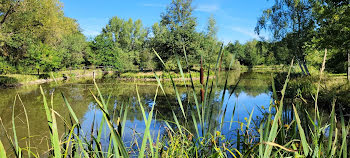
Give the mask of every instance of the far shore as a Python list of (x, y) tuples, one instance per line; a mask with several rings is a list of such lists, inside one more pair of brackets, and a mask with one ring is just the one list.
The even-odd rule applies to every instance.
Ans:
[[(103, 71), (99, 69), (94, 70), (82, 70), (62, 71), (53, 73), (49, 73), (41, 74), (46, 76), (46, 78), (40, 78), (40, 76), (36, 75), (12, 74), (4, 75), (0, 75), (0, 88), (4, 88), (25, 86), (36, 85), (46, 83), (61, 81), (67, 80), (86, 79), (93, 80), (94, 76), (98, 79), (105, 77), (112, 77), (116, 80), (127, 81), (137, 81), (152, 82), (156, 82), (157, 80), (154, 75), (155, 74), (159, 77), (161, 81), (171, 81), (168, 75), (161, 71), (157, 71), (153, 72), (152, 71), (146, 72), (137, 71), (120, 73), (116, 71)], [(282, 72), (285, 70), (280, 67), (278, 68), (270, 66), (258, 66), (250, 69), (246, 68), (242, 68), (238, 70), (230, 70), (233, 71), (238, 71), (243, 72), (247, 71), (262, 72)], [(179, 73), (171, 72), (172, 77), (174, 81), (187, 81), (191, 80), (188, 73), (184, 72), (184, 77)], [(199, 71), (191, 71), (192, 80), (200, 80), (200, 76)], [(343, 74), (331, 74), (328, 76), (337, 77), (343, 77)], [(210, 74), (210, 78), (214, 78), (214, 74)], [(204, 72), (204, 76), (206, 76), (207, 72)]]

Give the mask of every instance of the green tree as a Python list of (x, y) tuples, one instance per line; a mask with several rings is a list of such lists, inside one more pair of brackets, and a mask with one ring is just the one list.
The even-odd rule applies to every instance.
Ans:
[[(153, 43), (159, 47), (155, 47), (156, 51), (160, 54), (163, 59), (171, 65), (176, 64), (171, 60), (175, 55), (184, 56), (183, 47), (185, 47), (187, 53), (191, 64), (195, 62), (195, 60), (199, 62), (199, 56), (197, 52), (199, 48), (199, 34), (195, 31), (196, 25), (196, 18), (192, 15), (193, 9), (192, 4), (192, 0), (172, 0), (171, 4), (167, 7), (165, 13), (161, 14), (162, 21), (161, 19), (159, 30), (166, 29), (166, 31), (159, 31), (153, 32), (155, 38), (160, 36), (165, 37), (161, 40), (154, 40), (160, 43)], [(157, 35), (157, 33), (164, 33), (161, 35)]]
[(26, 55), (27, 60), (24, 61), (26, 66), (32, 67), (32, 66), (36, 69), (39, 74), (40, 70), (45, 71), (52, 71), (52, 70), (60, 68), (61, 64), (61, 60), (62, 60), (55, 49), (47, 44), (41, 43), (35, 43), (31, 45), (30, 44), (28, 51), (28, 53)]
[[(114, 17), (109, 20), (109, 22), (103, 30), (102, 29), (102, 34), (96, 37), (92, 45), (93, 50), (98, 54), (97, 60), (99, 64), (104, 63), (102, 64), (114, 65), (115, 67), (122, 68), (132, 69), (144, 66), (141, 62), (149, 62), (145, 61), (146, 57), (141, 60), (141, 54), (146, 51), (145, 47), (148, 34), (148, 30), (144, 28), (141, 20), (137, 20), (134, 22), (130, 19), (126, 21), (117, 17)], [(117, 62), (124, 61), (117, 64), (113, 64), (112, 61)], [(114, 57), (106, 57), (109, 55)], [(108, 51), (104, 54), (103, 53), (104, 51)], [(104, 48), (105, 45), (108, 48)]]
[(257, 45), (258, 41), (254, 40), (253, 41), (249, 41), (244, 45), (244, 49), (245, 57), (242, 62), (245, 65), (249, 66), (253, 66), (261, 64), (263, 62), (259, 59), (261, 58), (259, 54), (258, 53)]
[[(217, 33), (218, 29), (216, 25), (216, 21), (213, 15), (211, 15), (208, 20), (207, 28), (205, 33), (200, 33), (200, 51), (199, 51), (202, 56), (204, 57), (205, 63), (205, 64), (209, 64), (213, 66), (215, 65), (217, 58), (218, 53), (222, 44), (221, 42), (218, 42), (217, 37)], [(223, 55), (223, 57), (225, 57), (229, 58), (230, 55), (226, 53), (231, 53), (227, 51), (225, 51)], [(226, 63), (225, 67), (227, 65)]]
[(121, 69), (123, 68), (122, 60), (121, 59), (122, 49), (116, 47), (116, 43), (114, 42), (113, 35), (110, 33), (103, 33), (105, 34), (98, 35), (94, 40), (91, 45), (92, 50), (95, 54), (94, 64), (100, 66), (112, 66), (116, 68)]
[(276, 0), (274, 5), (270, 8), (263, 11), (263, 15), (259, 18), (255, 30), (259, 35), (262, 30), (267, 30), (272, 33), (272, 37), (275, 41), (279, 41), (283, 39), (288, 39), (288, 48), (292, 50), (293, 55), (299, 63), (299, 65), (304, 74), (310, 74), (306, 65), (305, 55), (306, 57), (305, 47), (306, 43), (310, 41), (315, 27), (314, 23), (314, 19), (312, 15), (312, 4), (307, 0)]
[[(7, 61), (7, 63), (15, 67), (20, 73), (22, 70), (31, 71), (30, 68), (37, 70), (38, 65), (45, 66), (44, 71), (51, 71), (50, 69), (56, 69), (61, 67), (55, 63), (50, 66), (50, 64), (46, 64), (44, 60), (48, 57), (56, 62), (56, 59), (62, 59), (56, 51), (63, 46), (60, 46), (66, 36), (79, 32), (79, 27), (75, 20), (64, 16), (61, 3), (57, 0), (22, 0), (18, 1), (10, 0), (3, 0), (0, 5), (0, 28), (0, 56)], [(27, 63), (31, 63), (37, 66), (28, 66)], [(43, 57), (43, 59), (35, 59), (38, 57)], [(37, 50), (40, 52), (33, 52), (33, 50)]]
[(84, 56), (87, 56), (89, 53), (88, 44), (86, 41), (85, 37), (82, 33), (78, 32), (77, 33), (66, 35), (62, 40), (57, 51), (60, 52), (60, 56), (62, 57), (62, 67), (76, 67), (84, 62)]
[(314, 4), (314, 15), (316, 18), (319, 26), (317, 30), (319, 37), (317, 43), (323, 48), (328, 48), (336, 50), (341, 54), (335, 56), (342, 57), (337, 59), (338, 62), (342, 60), (344, 57), (347, 58), (347, 77), (350, 82), (350, 16), (349, 18), (350, 12), (350, 2), (347, 0), (315, 0), (313, 4)]

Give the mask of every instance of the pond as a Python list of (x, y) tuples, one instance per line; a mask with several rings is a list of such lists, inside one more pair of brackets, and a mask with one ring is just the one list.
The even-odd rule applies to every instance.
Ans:
[[(188, 120), (192, 121), (190, 110), (195, 106), (192, 93), (187, 93), (190, 88), (187, 82), (187, 86), (182, 82), (178, 82), (177, 87), (186, 115), (185, 119), (177, 101), (176, 92), (169, 81), (164, 81), (163, 85), (166, 96), (159, 88), (157, 97), (155, 102), (154, 99), (157, 88), (157, 82), (144, 82), (122, 81), (112, 78), (108, 78), (96, 81), (104, 97), (109, 104), (109, 112), (116, 116), (127, 109), (123, 140), (128, 145), (136, 141), (142, 141), (142, 134), (146, 126), (143, 117), (137, 97), (136, 86), (137, 84), (140, 99), (145, 111), (150, 111), (152, 104), (155, 103), (154, 109), (155, 113), (151, 128), (151, 135), (156, 136), (159, 131), (162, 135), (166, 126), (167, 126), (163, 120), (173, 121), (173, 117), (172, 110), (176, 115), (180, 123)], [(261, 117), (272, 101), (271, 83), (274, 73), (245, 72), (222, 72), (221, 76), (228, 75), (226, 88), (224, 77), (220, 77), (217, 88), (207, 89), (212, 91), (207, 97), (210, 103), (206, 111), (211, 114), (206, 119), (212, 122), (212, 130), (221, 128), (227, 139), (234, 139), (235, 133), (235, 129), (240, 128), (240, 122), (246, 122), (252, 112), (252, 116), (253, 120)], [(25, 140), (27, 139), (28, 133), (24, 108), (25, 107), (29, 122), (31, 147), (33, 147), (34, 151), (42, 155), (48, 150), (49, 138), (49, 130), (43, 104), (43, 99), (40, 90), (39, 85), (9, 89), (0, 89), (0, 114), (4, 127), (0, 131), (1, 140), (8, 151), (11, 150), (4, 131), (5, 129), (10, 137), (13, 135), (12, 128), (12, 113), (14, 108), (15, 124), (18, 138), (21, 146), (25, 146)], [(50, 94), (53, 94), (53, 109), (62, 117), (57, 119), (59, 124), (58, 129), (60, 136), (66, 130), (63, 125), (63, 119), (70, 123), (69, 112), (60, 93), (62, 92), (67, 98), (81, 123), (82, 128), (84, 131), (83, 135), (89, 136), (91, 131), (92, 125), (97, 129), (103, 114), (99, 109), (97, 104), (90, 91), (97, 95), (97, 92), (91, 80), (75, 83), (45, 84), (41, 85), (48, 99), (49, 105), (51, 107)], [(199, 81), (195, 80), (195, 86), (198, 91), (198, 100), (200, 100), (200, 92)], [(108, 134), (106, 131), (102, 135), (102, 140), (107, 140)], [(191, 132), (195, 133), (195, 129), (188, 128)], [(222, 118), (224, 122), (220, 128)], [(103, 144), (104, 147), (109, 144)], [(253, 121), (252, 126), (255, 125)]]

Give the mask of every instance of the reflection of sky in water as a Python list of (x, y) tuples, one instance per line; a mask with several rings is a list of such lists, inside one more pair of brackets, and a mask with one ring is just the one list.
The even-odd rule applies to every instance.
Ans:
[[(262, 93), (256, 96), (252, 96), (242, 91), (238, 94), (232, 94), (230, 98), (229, 91), (226, 91), (223, 104), (221, 108), (220, 116), (217, 114), (213, 114), (214, 118), (217, 122), (217, 129), (219, 129), (219, 124), (227, 103), (226, 113), (224, 119), (224, 123), (222, 129), (222, 133), (225, 134), (228, 139), (234, 138), (234, 134), (236, 134), (236, 129), (240, 129), (240, 124), (234, 121), (240, 121), (246, 123), (246, 120), (243, 118), (249, 118), (250, 113), (254, 109), (252, 119), (255, 119), (257, 117), (262, 116), (262, 112), (258, 109), (262, 106), (268, 108), (271, 100), (272, 94), (271, 92), (267, 93)], [(127, 143), (128, 146), (134, 138), (137, 138), (139, 144), (141, 142), (143, 137), (143, 133), (146, 126), (144, 120), (140, 120), (136, 115), (133, 120), (128, 119), (125, 123), (125, 127), (124, 131), (123, 138)], [(86, 113), (82, 119), (83, 121), (82, 126), (85, 132), (90, 132), (91, 128), (91, 121), (92, 123), (95, 114), (95, 129), (100, 127), (98, 125), (101, 121), (102, 115), (101, 111), (97, 110), (96, 107), (90, 104), (90, 110)], [(152, 122), (150, 130), (154, 140), (156, 138), (159, 131), (161, 135), (164, 132), (165, 123), (162, 120), (158, 120)], [(237, 104), (234, 117), (233, 122), (230, 129), (230, 123), (233, 111), (235, 104)], [(151, 108), (154, 100), (146, 99), (145, 100), (146, 105)], [(106, 140), (108, 134), (108, 130), (107, 126), (103, 127), (106, 129), (103, 134), (103, 140)], [(217, 94), (215, 100), (220, 101), (223, 94), (223, 90), (218, 96)], [(187, 95), (183, 94), (181, 96), (184, 100)], [(253, 127), (255, 123), (251, 122), (251, 127)], [(137, 103), (133, 103), (134, 106), (139, 106)], [(183, 114), (177, 114), (179, 116)], [(146, 115), (148, 118), (148, 113)], [(171, 120), (173, 118), (168, 118)], [(196, 121), (199, 123), (199, 120)], [(201, 130), (199, 127), (199, 131)], [(127, 114), (130, 115), (130, 113)]]
[[(234, 73), (230, 73), (230, 78), (224, 99), (223, 106), (220, 104), (223, 92), (222, 82), (218, 91), (214, 91), (211, 99), (213, 107), (213, 112), (211, 120), (219, 126), (226, 103), (227, 105), (226, 113), (224, 119), (225, 122), (222, 129), (227, 138), (230, 139), (230, 134), (234, 134), (233, 129), (241, 128), (238, 123), (232, 123), (231, 129), (229, 128), (233, 109), (237, 101), (237, 106), (233, 121), (239, 120), (245, 122), (244, 117), (249, 118), (249, 114), (254, 107), (253, 119), (262, 115), (258, 107), (263, 106), (268, 107), (271, 97), (271, 93), (268, 86), (271, 78), (270, 74), (250, 73), (244, 73), (240, 74)], [(96, 104), (89, 90), (90, 89), (96, 94), (95, 86), (88, 81), (86, 83), (70, 84), (65, 84), (58, 86), (42, 85), (49, 101), (49, 93), (55, 90), (54, 101), (54, 109), (66, 119), (69, 121), (69, 112), (63, 101), (62, 97), (59, 93), (64, 93), (80, 121), (84, 132), (84, 136), (90, 137), (91, 127), (95, 115), (95, 129), (98, 129), (103, 116)], [(114, 78), (110, 80), (102, 80), (98, 84), (102, 93), (106, 99), (111, 93), (110, 107), (109, 112), (113, 113), (113, 108), (120, 110), (121, 104), (126, 104), (130, 106), (124, 132), (123, 139), (127, 142), (126, 145), (130, 146), (129, 141), (136, 135), (138, 142), (142, 141), (143, 134), (145, 127), (145, 123), (142, 116), (138, 102), (134, 83), (124, 82), (116, 82)], [(8, 131), (12, 130), (11, 120), (12, 116), (12, 112), (13, 98), (18, 93), (21, 97), (27, 109), (29, 119), (31, 123), (31, 134), (45, 137), (49, 137), (49, 131), (47, 127), (47, 120), (43, 107), (42, 96), (37, 85), (32, 87), (13, 89), (0, 89), (0, 94), (5, 97), (0, 98), (0, 116), (3, 120)], [(181, 124), (185, 122), (178, 106), (176, 96), (171, 85), (165, 85), (164, 88), (171, 104), (176, 106), (168, 106), (167, 101), (159, 88), (155, 109), (157, 121), (153, 121), (150, 129), (154, 139), (156, 139), (158, 133), (167, 134), (164, 131), (166, 124), (159, 119), (173, 120), (171, 110), (174, 110)], [(140, 96), (146, 112), (151, 109), (156, 89), (156, 83), (144, 83), (139, 86)], [(18, 129), (26, 129), (26, 125), (21, 121), (25, 119), (22, 108), (16, 108), (16, 125)], [(185, 92), (189, 89), (183, 86), (177, 87), (184, 106), (186, 107), (188, 97)], [(34, 143), (38, 144), (39, 151), (46, 151), (47, 147), (46, 143), (41, 143), (39, 136), (32, 139)], [(105, 124), (103, 132), (102, 142), (106, 142), (108, 137), (109, 130)], [(229, 98), (230, 93), (237, 81), (238, 77), (242, 78), (234, 94)], [(26, 130), (17, 130), (19, 138), (27, 136)], [(58, 128), (60, 133), (64, 132), (65, 128), (61, 124)], [(187, 115), (188, 122), (192, 122), (192, 118), (189, 111)], [(0, 135), (1, 142), (7, 141), (5, 137)], [(194, 127), (190, 127), (191, 132), (195, 133)], [(192, 99), (190, 105), (194, 106), (193, 97)], [(22, 107), (19, 103), (15, 107)], [(173, 128), (177, 127), (169, 122)], [(200, 96), (196, 97), (200, 102)], [(119, 111), (118, 112), (115, 116), (119, 116)], [(197, 93), (199, 95), (199, 88)], [(210, 106), (205, 109), (208, 110)], [(109, 144), (105, 143), (104, 146)]]
[[(224, 121), (225, 121), (224, 125), (223, 126), (223, 133), (226, 134), (230, 134), (233, 132), (232, 129), (236, 129), (241, 127), (238, 123), (234, 122), (232, 124), (231, 131), (229, 128), (232, 115), (232, 112), (234, 108), (235, 103), (237, 103), (234, 116), (233, 121), (240, 121), (246, 123), (246, 122), (245, 118), (249, 119), (250, 114), (254, 108), (252, 119), (254, 119), (258, 116), (262, 116), (262, 112), (258, 109), (262, 107), (260, 106), (269, 107), (272, 96), (272, 93), (262, 93), (256, 96), (251, 96), (244, 92), (241, 92), (238, 96), (232, 95), (230, 99), (228, 99), (229, 95), (225, 96), (224, 106), (222, 107), (222, 111), (224, 111), (225, 105), (227, 103), (228, 103), (227, 110)], [(251, 126), (254, 126), (254, 123), (252, 121)]]

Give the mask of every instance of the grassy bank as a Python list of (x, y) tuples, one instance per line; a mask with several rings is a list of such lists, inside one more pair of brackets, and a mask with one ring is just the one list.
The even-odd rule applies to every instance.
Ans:
[[(108, 73), (99, 69), (94, 70), (70, 70), (47, 73), (44, 73), (39, 75), (35, 74), (14, 74), (0, 75), (0, 86), (7, 87), (25, 85), (39, 84), (47, 82), (52, 82), (56, 79), (57, 80), (63, 80), (65, 76), (68, 79), (74, 80), (80, 78), (92, 78), (94, 71), (97, 78), (104, 76), (108, 76), (118, 78), (122, 80), (130, 80), (153, 81), (157, 81), (153, 74), (156, 74), (161, 79), (170, 81), (170, 77), (168, 73), (164, 73), (167, 71), (137, 71), (139, 70), (120, 72), (116, 73), (112, 71), (108, 71)], [(268, 66), (264, 65), (259, 65), (252, 67), (242, 66), (238, 69), (233, 70), (235, 71), (244, 72), (250, 71), (257, 72), (285, 72), (288, 70), (286, 66), (282, 65), (272, 65)], [(191, 71), (191, 76), (193, 80), (199, 80), (200, 72), (198, 67), (194, 67)], [(175, 81), (177, 81), (182, 78), (182, 74), (178, 71), (171, 71), (170, 74)], [(334, 78), (338, 79), (340, 78), (344, 78), (346, 74), (327, 74), (327, 78)], [(315, 68), (310, 68), (310, 71), (313, 76), (317, 76), (318, 72)], [(185, 72), (183, 75), (186, 80), (190, 80), (190, 74)], [(213, 65), (209, 74), (210, 76), (214, 76), (214, 69)], [(298, 67), (295, 66), (296, 73), (299, 73)], [(227, 70), (220, 70), (222, 71), (228, 71)]]
[(0, 75), (0, 86), (5, 87), (24, 86), (36, 84), (40, 84), (50, 82), (66, 80), (74, 80), (82, 78), (88, 78), (92, 79), (94, 74), (96, 78), (99, 78), (113, 75), (113, 72), (109, 71), (108, 72), (97, 69), (98, 70), (81, 70), (61, 71), (48, 73), (44, 73), (39, 75), (35, 74), (14, 74)]
[[(298, 73), (294, 73), (291, 77), (285, 96), (292, 99), (301, 99), (305, 101), (309, 106), (313, 106), (315, 98), (315, 94), (318, 92), (319, 97), (318, 100), (319, 106), (325, 109), (330, 110), (333, 99), (336, 99), (338, 104), (344, 108), (350, 109), (350, 99), (349, 101), (350, 95), (350, 85), (347, 80), (346, 75), (342, 74), (324, 74), (321, 81), (319, 76), (315, 75), (309, 76), (303, 76)], [(277, 88), (280, 89), (282, 88), (285, 78), (285, 74), (281, 73), (276, 75), (275, 81)]]

